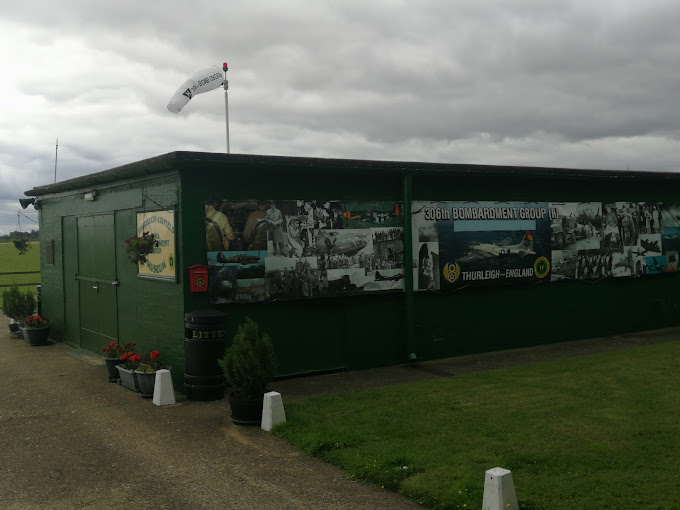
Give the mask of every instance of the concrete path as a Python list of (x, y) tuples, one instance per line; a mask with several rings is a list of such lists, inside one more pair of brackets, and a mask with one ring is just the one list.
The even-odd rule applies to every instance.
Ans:
[(285, 443), (258, 428), (234, 426), (230, 421), (228, 401), (224, 400), (207, 403), (188, 401), (179, 393), (176, 405), (160, 407), (121, 386), (107, 382), (105, 367), (90, 364), (67, 354), (71, 348), (64, 344), (33, 348), (22, 340), (11, 338), (4, 316), (0, 316), (0, 491), (0, 508), (4, 510), (143, 509), (195, 510), (200, 509), (415, 509), (420, 507), (390, 492), (353, 480), (336, 468), (301, 454)]

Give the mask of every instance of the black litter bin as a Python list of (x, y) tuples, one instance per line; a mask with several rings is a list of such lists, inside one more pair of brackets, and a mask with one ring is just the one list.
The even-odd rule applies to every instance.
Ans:
[(225, 381), (222, 370), (217, 361), (223, 357), (225, 348), (225, 314), (215, 310), (202, 310), (185, 314), (185, 392), (188, 400), (199, 401), (212, 401), (224, 398)]

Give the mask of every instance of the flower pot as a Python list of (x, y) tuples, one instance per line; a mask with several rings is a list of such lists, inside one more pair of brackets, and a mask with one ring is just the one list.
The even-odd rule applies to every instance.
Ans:
[(240, 425), (261, 425), (263, 406), (263, 397), (256, 399), (244, 399), (236, 398), (233, 394), (229, 394), (229, 402), (231, 410), (231, 419), (233, 423)]
[(140, 390), (138, 382), (135, 371), (125, 369), (122, 365), (118, 365), (117, 368), (119, 373), (120, 379), (120, 384), (125, 387), (135, 392), (139, 392)]
[(43, 346), (51, 344), (48, 339), (49, 337), (49, 333), (50, 327), (40, 328), (33, 329), (25, 328), (25, 338), (28, 343), (32, 346)]
[(120, 378), (119, 373), (117, 366), (122, 361), (118, 358), (103, 358), (108, 372), (108, 377), (107, 379), (109, 382), (118, 383)]
[(17, 323), (11, 323), (7, 326), (9, 326), (10, 333), (19, 335), (18, 334), (20, 333), (19, 326)]
[[(156, 372), (142, 372), (135, 370), (135, 374), (139, 385), (141, 396), (144, 398), (152, 398), (155, 390)], [(170, 370), (170, 368), (166, 366), (165, 370)]]
[(140, 393), (143, 398), (152, 398), (154, 392), (155, 386), (156, 372), (143, 372), (135, 371), (138, 383), (139, 383)]

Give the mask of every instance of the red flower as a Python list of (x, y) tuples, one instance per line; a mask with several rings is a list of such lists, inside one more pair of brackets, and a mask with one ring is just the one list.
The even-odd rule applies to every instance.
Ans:
[(343, 213), (343, 216), (348, 219), (352, 216), (351, 215), (349, 211), (347, 211)]
[(118, 344), (117, 343), (116, 341), (111, 341), (109, 345), (109, 346), (113, 348), (114, 347)]
[(149, 353), (151, 354), (149, 355), (151, 359), (154, 359), (159, 357), (159, 352), (160, 351), (156, 350)]
[(138, 363), (141, 359), (141, 355), (139, 354), (135, 354), (129, 357), (130, 361), (134, 363)]

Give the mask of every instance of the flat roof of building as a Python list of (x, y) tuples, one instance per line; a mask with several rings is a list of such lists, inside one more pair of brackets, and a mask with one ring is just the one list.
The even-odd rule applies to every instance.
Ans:
[(680, 172), (666, 172), (619, 170), (577, 169), (569, 168), (491, 165), (366, 160), (257, 155), (216, 153), (182, 151), (177, 151), (142, 160), (107, 170), (37, 187), (25, 192), (26, 196), (39, 196), (83, 189), (127, 179), (133, 179), (171, 171), (181, 172), (223, 168), (227, 165), (236, 169), (247, 167), (252, 170), (256, 169), (264, 172), (273, 171), (281, 172), (282, 167), (305, 173), (314, 173), (320, 169), (341, 168), (346, 172), (362, 174), (367, 171), (390, 174), (421, 175), (427, 174), (460, 175), (482, 174), (489, 177), (508, 174), (542, 176), (556, 178), (580, 179), (605, 178), (636, 180), (680, 181)]

